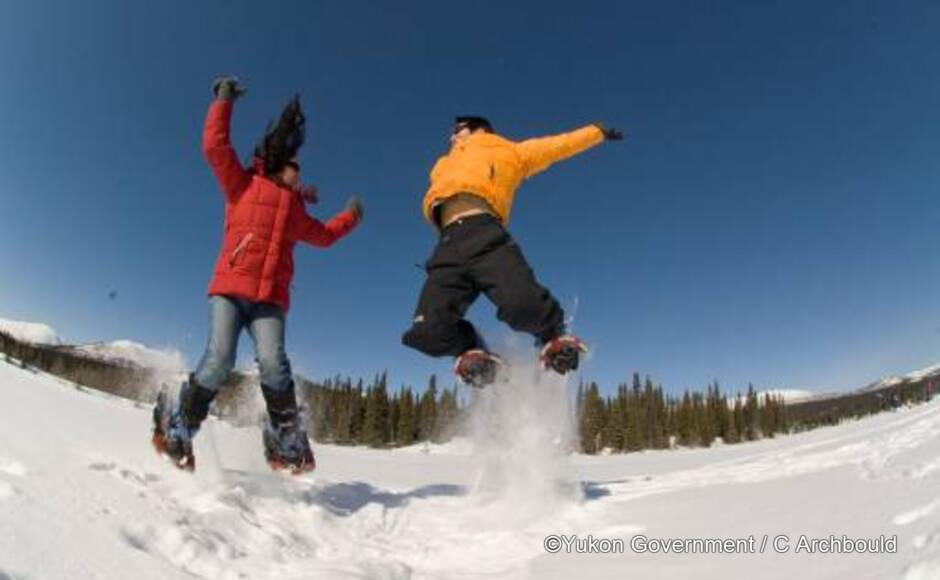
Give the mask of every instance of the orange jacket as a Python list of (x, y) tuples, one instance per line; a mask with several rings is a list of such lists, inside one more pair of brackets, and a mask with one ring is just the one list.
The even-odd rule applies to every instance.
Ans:
[(433, 223), (433, 209), (435, 205), (458, 193), (465, 192), (477, 195), (487, 201), (502, 222), (507, 225), (516, 190), (522, 181), (548, 168), (551, 164), (582, 152), (602, 142), (605, 138), (602, 132), (596, 125), (590, 125), (563, 134), (514, 142), (493, 133), (478, 132), (455, 144), (447, 154), (438, 159), (430, 174), (430, 186), (423, 200), (423, 212), (425, 219)]
[(243, 168), (230, 142), (229, 131), (232, 103), (217, 99), (210, 105), (203, 132), (203, 150), (209, 165), (216, 177), (225, 199), (225, 218), (223, 242), (208, 291), (209, 295), (229, 295), (255, 302), (271, 302), (287, 311), (290, 303), (290, 287), (293, 276), (293, 249), (298, 241), (322, 247), (329, 246), (355, 228), (359, 219), (350, 211), (341, 212), (324, 224), (309, 215), (299, 194), (264, 176), (263, 163), (257, 162), (251, 171)]

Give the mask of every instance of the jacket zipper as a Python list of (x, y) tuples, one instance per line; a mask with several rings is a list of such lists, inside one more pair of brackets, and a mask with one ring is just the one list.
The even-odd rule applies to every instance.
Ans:
[(249, 241), (253, 238), (253, 232), (250, 232), (241, 239), (233, 250), (230, 257), (229, 262), (229, 266), (233, 267), (236, 260), (238, 256), (244, 249), (247, 245)]

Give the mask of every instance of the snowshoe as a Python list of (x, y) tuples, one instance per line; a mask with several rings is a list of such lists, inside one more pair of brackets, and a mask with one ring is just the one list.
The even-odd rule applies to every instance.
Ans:
[(552, 370), (562, 375), (579, 368), (580, 356), (588, 351), (586, 344), (574, 335), (562, 335), (551, 340), (545, 344), (540, 353), (540, 360), (545, 370)]
[(481, 349), (475, 349), (464, 352), (455, 360), (454, 371), (458, 378), (464, 383), (478, 388), (482, 388), (495, 382), (499, 370), (504, 362), (496, 355)]
[(159, 394), (153, 412), (153, 432), (151, 441), (156, 451), (171, 460), (176, 467), (192, 472), (195, 468), (192, 441), (200, 426), (207, 416), (212, 401), (216, 395), (216, 391), (208, 389), (198, 384), (191, 374), (189, 380), (182, 385), (175, 405), (171, 404), (168, 394), (164, 391)]
[(263, 444), (265, 452), (265, 458), (273, 471), (287, 471), (294, 475), (298, 475), (315, 470), (315, 460), (306, 431), (297, 422), (290, 422), (275, 426), (268, 422), (263, 432)]
[(195, 461), (192, 449), (192, 436), (181, 426), (178, 415), (172, 410), (166, 392), (161, 392), (158, 396), (153, 412), (153, 432), (151, 441), (157, 453), (169, 459), (177, 468), (192, 472), (195, 468)]

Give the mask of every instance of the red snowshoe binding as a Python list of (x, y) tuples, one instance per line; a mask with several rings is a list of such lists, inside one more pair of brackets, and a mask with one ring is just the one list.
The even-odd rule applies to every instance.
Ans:
[(454, 367), (454, 372), (461, 381), (469, 385), (480, 388), (484, 387), (493, 383), (501, 366), (504, 362), (496, 355), (481, 349), (474, 349), (465, 352), (456, 359)]
[(540, 361), (545, 370), (552, 370), (563, 375), (578, 368), (581, 355), (588, 352), (586, 344), (574, 335), (562, 335), (551, 340), (544, 345), (540, 354)]

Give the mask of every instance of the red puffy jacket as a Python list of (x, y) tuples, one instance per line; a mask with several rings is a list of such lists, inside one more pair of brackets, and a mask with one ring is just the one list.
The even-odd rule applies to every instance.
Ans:
[(233, 103), (217, 99), (210, 106), (205, 123), (203, 137), (203, 151), (225, 197), (224, 240), (208, 291), (209, 295), (229, 295), (257, 302), (270, 302), (278, 305), (285, 311), (289, 309), (291, 283), (293, 276), (293, 250), (296, 242), (301, 241), (325, 248), (347, 234), (357, 225), (358, 220), (352, 211), (343, 211), (324, 224), (307, 214), (300, 195), (264, 176), (262, 164), (257, 162), (251, 172), (243, 168), (230, 142), (229, 130)]

